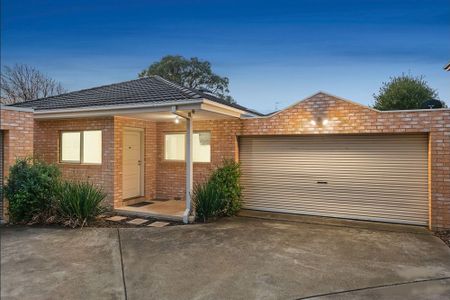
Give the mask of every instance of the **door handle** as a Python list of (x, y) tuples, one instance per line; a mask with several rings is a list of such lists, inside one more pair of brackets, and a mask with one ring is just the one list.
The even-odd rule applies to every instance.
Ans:
[(140, 167), (141, 164), (141, 160), (138, 160), (138, 164)]
[(328, 184), (328, 182), (326, 181), (318, 181), (315, 183), (320, 184)]

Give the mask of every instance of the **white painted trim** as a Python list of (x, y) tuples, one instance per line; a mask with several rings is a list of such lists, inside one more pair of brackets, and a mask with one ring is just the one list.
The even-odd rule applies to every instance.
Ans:
[(37, 114), (54, 113), (59, 113), (64, 112), (68, 113), (70, 112), (91, 111), (95, 111), (125, 109), (147, 108), (156, 107), (162, 107), (171, 106), (176, 105), (174, 106), (189, 104), (201, 103), (203, 99), (191, 99), (193, 100), (182, 101), (184, 102), (176, 101), (165, 101), (148, 103), (148, 102), (144, 103), (140, 103), (117, 105), (111, 105), (91, 106), (74, 108), (54, 109), (50, 109), (40, 110), (36, 111)]
[(34, 109), (30, 108), (21, 107), (17, 107), (1, 104), (0, 105), (0, 110), (8, 110), (12, 111), (27, 112), (34, 112)]
[(219, 107), (212, 105), (209, 103), (203, 103), (205, 104), (201, 104), (201, 109), (205, 111), (211, 112), (232, 117), (239, 118), (244, 114), (240, 113), (242, 112), (229, 110), (225, 108)]
[(187, 224), (189, 221), (189, 217), (191, 210), (191, 199), (193, 188), (193, 119), (191, 113), (189, 113), (186, 119), (186, 137), (185, 142), (186, 176), (186, 196), (185, 194), (186, 202), (186, 206), (185, 211), (183, 215), (183, 222)]
[(50, 119), (69, 118), (90, 117), (109, 116), (153, 112), (170, 112), (172, 106), (176, 104), (177, 107), (184, 110), (199, 109), (202, 101), (193, 101), (180, 103), (166, 102), (166, 103), (157, 105), (153, 104), (147, 104), (111, 106), (92, 107), (88, 107), (69, 109), (64, 109), (46, 110), (36, 111), (34, 115), (35, 119)]
[(203, 99), (203, 103), (211, 105), (216, 107), (225, 109), (231, 111), (233, 111), (237, 113), (243, 114), (247, 113), (251, 113), (252, 112), (242, 110), (237, 108), (235, 108), (231, 106), (223, 104), (213, 101), (207, 99)]
[(108, 116), (121, 115), (151, 112), (172, 112), (175, 106), (177, 111), (202, 109), (233, 117), (239, 117), (247, 112), (229, 106), (205, 99), (193, 99), (181, 102), (177, 101), (154, 103), (117, 105), (103, 106), (96, 106), (76, 108), (37, 110), (34, 115), (35, 119), (53, 119), (70, 118), (91, 117)]
[(144, 132), (144, 128), (134, 127), (130, 127), (124, 126), (123, 129), (123, 131), (137, 131)]
[[(144, 174), (145, 168), (145, 155), (144, 150), (145, 152), (144, 143), (145, 145), (144, 134), (144, 129), (142, 128), (125, 127), (123, 128), (122, 137), (122, 169), (124, 165), (123, 162), (123, 150), (124, 136), (128, 130), (129, 131), (139, 132), (140, 136), (140, 162), (141, 160), (140, 169), (140, 182), (139, 195), (130, 197), (128, 198), (124, 198), (122, 193), (122, 200), (131, 199), (136, 197), (140, 197), (145, 196), (145, 172)], [(122, 171), (122, 192), (123, 190), (123, 169)]]

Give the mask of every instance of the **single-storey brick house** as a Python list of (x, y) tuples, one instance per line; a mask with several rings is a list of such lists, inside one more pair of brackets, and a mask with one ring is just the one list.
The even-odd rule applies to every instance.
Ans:
[[(285, 109), (269, 115), (263, 115), (236, 104), (230, 104), (209, 94), (179, 86), (156, 76), (89, 89), (22, 103), (1, 108), (5, 171), (15, 157), (32, 151), (36, 157), (59, 165), (65, 177), (75, 179), (84, 178), (102, 186), (108, 194), (107, 203), (117, 210), (152, 213), (160, 208), (159, 213), (188, 221), (191, 213), (191, 191), (194, 184), (203, 180), (225, 159), (233, 159), (241, 162), (244, 208), (259, 210), (422, 225), (432, 228), (450, 228), (450, 109), (442, 109), (381, 112), (353, 102), (320, 92)], [(144, 199), (154, 202), (144, 209), (132, 205)], [(11, 149), (18, 146), (22, 152)]]

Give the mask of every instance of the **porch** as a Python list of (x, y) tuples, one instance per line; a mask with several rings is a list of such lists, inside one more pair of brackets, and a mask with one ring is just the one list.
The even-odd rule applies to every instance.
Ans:
[[(73, 150), (77, 158), (76, 162), (63, 162), (62, 155), (63, 150), (52, 159), (61, 162), (61, 166), (66, 177), (76, 179), (82, 176), (103, 187), (107, 195), (104, 203), (116, 210), (125, 213), (174, 220), (181, 220), (187, 224), (193, 215), (191, 196), (194, 182), (202, 182), (225, 159), (236, 159), (237, 149), (237, 137), (241, 129), (240, 117), (250, 113), (235, 105), (229, 105), (199, 97), (180, 101), (158, 101), (147, 103), (135, 103), (131, 104), (47, 110), (34, 114), (39, 126), (38, 131), (42, 137), (55, 136), (55, 141), (61, 133), (75, 130), (80, 133), (75, 137), (81, 146), (71, 147), (70, 143), (63, 143), (61, 135), (59, 139), (60, 148)], [(135, 207), (136, 199), (141, 199), (154, 203)], [(85, 149), (80, 139), (90, 139), (85, 143), (90, 146)], [(95, 154), (92, 164), (88, 158)], [(170, 199), (163, 202), (159, 199)]]
[(115, 211), (121, 214), (125, 215), (141, 217), (150, 217), (163, 220), (174, 221), (183, 221), (183, 215), (186, 209), (186, 205), (185, 201), (172, 199), (170, 200), (152, 200), (150, 201), (142, 199), (141, 201), (135, 203), (122, 206), (115, 209)]
[(192, 108), (185, 109), (179, 106), (172, 106), (165, 111), (129, 113), (121, 113), (114, 116), (116, 178), (115, 183), (117, 190), (114, 197), (114, 210), (122, 214), (143, 217), (150, 217), (165, 220), (189, 222), (194, 220), (191, 196), (194, 183), (203, 181), (217, 165), (221, 163), (224, 158), (234, 158), (236, 146), (236, 131), (233, 125), (239, 123), (238, 117), (240, 113), (223, 109), (216, 111), (210, 107), (202, 106), (196, 109)]

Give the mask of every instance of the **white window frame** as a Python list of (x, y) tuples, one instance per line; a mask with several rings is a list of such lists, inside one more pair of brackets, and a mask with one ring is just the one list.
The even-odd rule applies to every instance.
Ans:
[[(88, 130), (66, 130), (60, 131), (59, 138), (59, 162), (63, 164), (72, 164), (93, 165), (102, 165), (103, 161), (103, 131), (100, 129), (92, 129)], [(100, 152), (101, 154), (100, 159), (100, 163), (88, 163), (84, 162), (84, 132), (89, 132), (92, 131), (100, 131), (101, 135)], [(64, 133), (80, 133), (80, 160), (63, 160), (62, 157), (62, 152), (63, 148), (62, 147), (62, 137)]]
[[(164, 144), (163, 151), (163, 157), (165, 162), (185, 162), (185, 159), (180, 160), (174, 159), (167, 159), (166, 156), (166, 136), (171, 135), (178, 135), (182, 134), (182, 135), (186, 136), (186, 132), (165, 132), (164, 135), (163, 146)], [(200, 164), (210, 164), (212, 159), (212, 148), (211, 150), (212, 145), (211, 140), (211, 135), (212, 137), (211, 131), (203, 130), (205, 131), (195, 131), (194, 134), (207, 133), (210, 135), (210, 154), (209, 161), (195, 161), (194, 159), (193, 163)], [(185, 150), (185, 143), (183, 146), (183, 154)], [(195, 150), (196, 149), (192, 150), (195, 151)], [(186, 139), (185, 142), (186, 144)]]

